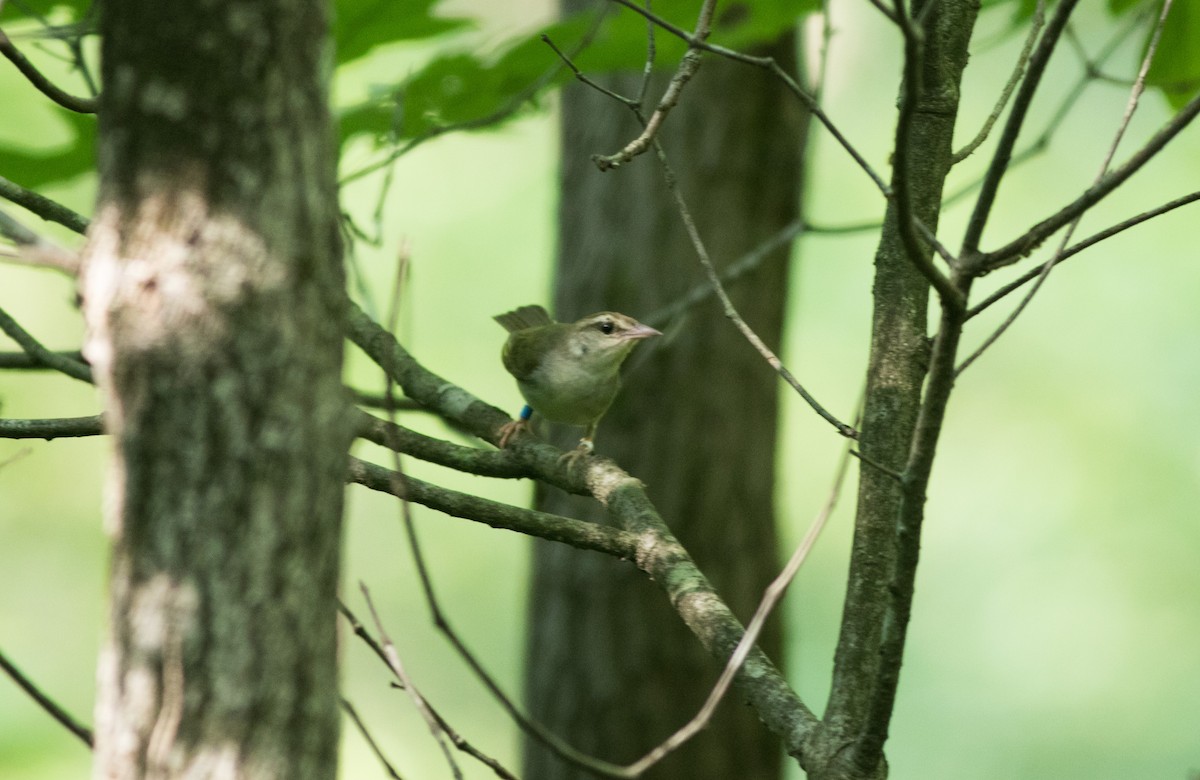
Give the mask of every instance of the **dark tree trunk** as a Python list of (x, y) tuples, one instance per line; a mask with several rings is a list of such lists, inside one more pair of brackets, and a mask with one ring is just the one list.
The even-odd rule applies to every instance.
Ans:
[[(639, 348), (628, 362), (624, 389), (598, 430), (597, 452), (613, 458), (646, 483), (658, 508), (738, 615), (747, 620), (779, 565), (773, 507), (778, 378), (709, 301), (669, 326), (666, 337)], [(630, 566), (564, 547), (538, 543), (532, 588), (526, 695), (532, 714), (584, 751), (618, 762), (635, 759), (689, 720), (708, 692), (721, 666), (703, 652), (652, 584)], [(608, 308), (643, 319), (702, 281), (701, 269), (652, 151), (616, 171), (600, 174), (588, 156), (614, 152), (640, 132), (625, 108), (583, 86), (572, 86), (563, 97), (563, 151), (556, 315), (563, 321)], [(718, 263), (729, 262), (775, 233), (798, 214), (801, 148), (807, 121), (777, 81), (758, 71), (708, 57), (666, 123), (662, 139), (711, 254)], [(693, 779), (776, 778), (782, 766), (780, 745), (732, 695), (709, 730), (647, 776)], [(780, 340), (788, 276), (785, 249), (735, 286), (733, 296), (743, 315), (770, 345)], [(528, 744), (524, 775), (533, 778), (585, 778), (535, 743)], [(556, 492), (540, 497), (543, 509), (604, 521), (597, 507)], [(781, 629), (776, 619), (760, 642), (771, 658), (781, 661)], [(789, 35), (769, 49), (783, 63), (793, 62), (795, 42)], [(639, 79), (630, 75), (605, 82), (626, 94), (636, 94)]]
[(106, 400), (106, 424), (114, 439), (107, 520), (112, 539), (110, 635), (100, 663), (95, 778), (248, 777), (332, 778), (336, 771), (338, 719), (335, 625), (342, 497), (349, 429), (340, 378), (344, 313), (331, 124), (327, 106), (326, 5), (320, 2), (223, 0), (200, 4), (105, 0), (100, 15), (104, 82), (100, 118), (100, 197), (89, 239), (82, 290), (89, 329), (87, 352)]

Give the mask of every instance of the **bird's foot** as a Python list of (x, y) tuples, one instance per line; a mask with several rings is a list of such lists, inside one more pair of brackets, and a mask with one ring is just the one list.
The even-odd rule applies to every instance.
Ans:
[(565, 464), (569, 469), (572, 468), (584, 458), (594, 455), (594, 444), (591, 438), (586, 437), (581, 439), (576, 448), (566, 453), (559, 457), (559, 462)]
[(506, 448), (508, 444), (520, 434), (530, 429), (529, 421), (526, 419), (519, 419), (510, 421), (501, 426), (498, 430), (498, 435), (497, 444), (500, 449)]

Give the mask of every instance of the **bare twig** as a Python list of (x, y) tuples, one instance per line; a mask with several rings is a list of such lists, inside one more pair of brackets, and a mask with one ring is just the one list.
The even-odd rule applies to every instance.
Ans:
[[(606, 171), (628, 162), (648, 149), (658, 133), (669, 112), (678, 104), (684, 88), (698, 70), (701, 62), (701, 49), (690, 44), (657, 107), (644, 124), (642, 133), (617, 153), (610, 155), (593, 155), (592, 160), (601, 171)], [(705, 41), (710, 33), (716, 0), (703, 0), (691, 38), (700, 42)]]
[(27, 354), (47, 367), (58, 371), (77, 380), (89, 383), (93, 383), (91, 368), (86, 364), (65, 357), (60, 353), (49, 350), (23, 328), (4, 310), (0, 308), (0, 329), (21, 347)]
[(58, 705), (44, 693), (11, 662), (4, 654), (0, 651), (0, 668), (27, 694), (40, 706), (57, 721), (82, 741), (90, 748), (93, 746), (93, 733), (89, 728), (83, 725)]
[(43, 439), (48, 441), (58, 438), (75, 438), (101, 435), (105, 434), (101, 415), (86, 417), (37, 419), (8, 419), (0, 418), (0, 439)]
[(80, 263), (79, 255), (38, 234), (21, 223), (0, 209), (0, 234), (13, 242), (19, 249), (9, 257), (15, 262), (26, 265), (53, 268), (74, 277), (78, 274)]
[(970, 265), (969, 258), (977, 253), (983, 231), (991, 214), (1001, 181), (1008, 168), (1017, 139), (1023, 126), (1034, 96), (1069, 18), (1079, 0), (1062, 0), (1043, 34), (1031, 58), (987, 171), (981, 184), (980, 192), (967, 226), (960, 255)]
[(1016, 87), (1023, 75), (1034, 45), (1045, 22), (1045, 0), (1038, 0), (1030, 24), (1030, 29), (1011, 75), (1004, 87), (992, 111), (975, 137), (953, 155), (951, 165), (956, 164), (966, 159), (984, 142), (1002, 113)]
[(94, 98), (77, 97), (68, 93), (55, 85), (30, 62), (16, 47), (4, 32), (0, 29), (0, 54), (4, 55), (33, 86), (60, 106), (77, 113), (92, 114), (96, 113), (98, 101)]
[(60, 224), (81, 235), (85, 233), (89, 223), (88, 219), (62, 205), (31, 190), (26, 189), (3, 177), (0, 177), (0, 197), (10, 201), (24, 208), (45, 220)]
[(552, 514), (508, 505), (441, 487), (407, 476), (400, 479), (398, 473), (352, 457), (347, 478), (372, 490), (388, 493), (449, 515), (485, 524), (495, 528), (515, 531), (527, 535), (567, 544), (573, 547), (601, 552), (620, 559), (632, 559), (636, 553), (638, 538), (623, 530)]
[[(495, 759), (476, 748), (453, 729), (437, 709), (430, 704), (428, 708), (454, 746), (462, 752), (466, 753), (490, 768), (496, 775), (504, 780), (518, 780), (515, 776)], [(339, 611), (349, 623), (356, 636), (360, 637), (385, 665), (390, 665), (387, 656), (383, 648), (362, 624), (350, 609), (339, 600)], [(403, 683), (395, 682), (396, 687), (403, 688)]]
[(392, 642), (385, 629), (372, 601), (369, 591), (365, 584), (360, 583), (360, 587), (379, 634), (381, 646), (389, 667), (413, 702), (415, 707), (425, 720), (447, 761), (456, 780), (462, 780), (463, 775), (449, 747), (443, 739), (444, 731), (437, 719), (432, 713), (426, 701), (416, 688), (407, 673)]
[[(667, 188), (675, 201), (687, 233), (712, 289), (720, 301), (725, 315), (778, 374), (824, 419), (836, 428), (844, 437), (857, 438), (857, 430), (839, 420), (826, 410), (799, 382), (777, 356), (742, 318), (726, 292), (720, 276), (713, 264), (680, 190), (673, 170), (669, 164), (659, 139), (655, 135), (650, 140), (662, 167)], [(600, 91), (630, 108), (639, 122), (645, 125), (645, 119), (635, 102), (602, 87), (598, 87)], [(567, 62), (569, 67), (587, 84), (594, 84), (579, 73), (578, 69), (556, 48), (556, 52)], [(625, 0), (613, 0), (624, 4)]]
[[(798, 235), (812, 229), (802, 219), (797, 218), (734, 261), (722, 268), (719, 274), (722, 284), (732, 286), (748, 274), (757, 269), (776, 252), (787, 247)], [(717, 294), (714, 288), (709, 282), (700, 282), (687, 292), (645, 317), (642, 321), (660, 330), (687, 310), (708, 300)]]
[(395, 780), (404, 780), (384, 754), (354, 707), (345, 697), (341, 697), (340, 702), (343, 709), (347, 714), (367, 743), (372, 752), (382, 764), (389, 777)]
[[(1048, 149), (1054, 137), (1090, 84), (1095, 81), (1094, 73), (1098, 67), (1112, 57), (1128, 39), (1130, 32), (1139, 25), (1146, 14), (1146, 8), (1128, 15), (1129, 19), (1108, 39), (1094, 58), (1088, 59), (1085, 53), (1080, 54), (1082, 71), (1038, 136), (1023, 149), (1013, 155), (1008, 167), (1010, 171), (1022, 164), (1031, 161)], [(981, 187), (983, 178), (960, 188), (943, 200), (943, 206), (947, 206), (963, 199)], [(1068, 40), (1070, 28), (1068, 24)]]
[(800, 383), (775, 353), (741, 317), (725, 289), (709, 255), (677, 183), (676, 178), (659, 141), (655, 138), (654, 147), (662, 168), (668, 189), (676, 203), (677, 208), (701, 265), (722, 306), (725, 315), (764, 359), (809, 405), (817, 414), (829, 423), (843, 436), (853, 439), (858, 437), (858, 432), (851, 426), (841, 421), (824, 408)]
[(782, 82), (805, 106), (836, 140), (886, 197), (891, 197), (890, 187), (834, 124), (814, 98), (799, 85), (795, 79), (770, 56), (754, 56), (699, 39), (649, 10), (637, 5), (631, 0), (609, 0), (638, 13), (662, 29), (681, 39), (691, 47), (735, 61), (767, 70)]
[(805, 536), (793, 552), (786, 565), (766, 589), (755, 613), (726, 663), (722, 672), (702, 707), (691, 720), (667, 739), (629, 767), (632, 774), (639, 775), (679, 747), (708, 725), (716, 709), (728, 691), (735, 675), (747, 658), (770, 615), (795, 577), (821, 533), (839, 498), (850, 460), (851, 447), (847, 444), (826, 501), (811, 524)]
[[(1145, 80), (1157, 49), (1163, 27), (1174, 0), (1164, 0), (1161, 13), (1133, 86), (1123, 115), (1092, 186), (1097, 186), (1107, 175), (1111, 162), (1132, 118), (1144, 89)], [(1028, 305), (1044, 283), (1054, 266), (1059, 262), (1083, 215), (1081, 210), (1069, 224), (1056, 250), (1042, 266), (1035, 282), (1018, 305), (978, 348), (959, 365), (955, 372), (957, 376), (982, 355), (1015, 321)]]
[[(1062, 251), (1055, 259), (1056, 265), (1102, 241), (1149, 220), (1183, 206), (1200, 200), (1200, 191), (1196, 191), (1168, 202), (1160, 206), (1129, 218), (1096, 233)], [(1024, 285), (1038, 278), (1042, 272), (1042, 265), (1028, 271), (1017, 279), (999, 288), (985, 299), (968, 310), (967, 319), (972, 318)]]

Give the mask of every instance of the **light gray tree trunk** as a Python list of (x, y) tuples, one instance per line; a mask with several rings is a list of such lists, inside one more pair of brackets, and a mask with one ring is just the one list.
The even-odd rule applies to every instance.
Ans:
[[(773, 508), (778, 379), (709, 300), (669, 327), (667, 336), (638, 348), (626, 365), (625, 388), (599, 428), (597, 452), (615, 459), (646, 484), (657, 507), (737, 613), (746, 620), (779, 566)], [(533, 715), (586, 752), (620, 762), (637, 758), (691, 718), (721, 669), (684, 628), (657, 588), (631, 566), (561, 546), (538, 543), (532, 584), (526, 696)], [(703, 279), (699, 265), (652, 151), (616, 171), (600, 174), (588, 156), (615, 152), (641, 130), (625, 107), (577, 84), (564, 91), (558, 277), (555, 300), (557, 319), (568, 320), (608, 308), (642, 318), (677, 299)], [(708, 57), (666, 123), (662, 139), (711, 254), (720, 264), (735, 259), (783, 227), (798, 214), (801, 151), (807, 119), (775, 80), (758, 71)], [(779, 743), (733, 695), (707, 731), (647, 776), (694, 779), (776, 778), (782, 764)], [(771, 345), (779, 343), (787, 288), (786, 249), (736, 285), (732, 293), (744, 316)], [(528, 743), (524, 774), (531, 778), (584, 778), (535, 743)], [(595, 505), (556, 492), (541, 496), (540, 508), (605, 521)], [(776, 619), (760, 642), (771, 658), (781, 661), (781, 630)], [(790, 35), (769, 48), (784, 63), (793, 62), (795, 41)], [(636, 95), (639, 77), (606, 79), (615, 90)], [(559, 442), (573, 446), (573, 430)]]
[(110, 634), (99, 666), (95, 778), (330, 778), (335, 776), (338, 723), (335, 621), (343, 482), (349, 429), (340, 378), (344, 315), (333, 140), (327, 105), (327, 5), (305, 0), (218, 0), (199, 4), (106, 0), (100, 7), (103, 85), (100, 115), (100, 196), (88, 244), (82, 290), (89, 331), (86, 351), (104, 395), (106, 424), (114, 443), (105, 520), (112, 538)]

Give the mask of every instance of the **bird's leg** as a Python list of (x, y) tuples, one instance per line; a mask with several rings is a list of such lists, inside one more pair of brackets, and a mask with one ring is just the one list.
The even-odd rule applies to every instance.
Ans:
[(594, 439), (597, 426), (599, 421), (597, 420), (589, 425), (584, 435), (575, 449), (559, 457), (560, 462), (565, 462), (569, 468), (574, 466), (580, 459), (594, 454)]
[(501, 426), (498, 431), (498, 447), (503, 449), (519, 434), (529, 429), (530, 425), (529, 421), (532, 415), (533, 410), (529, 405), (525, 405), (521, 411), (517, 420), (510, 421)]

